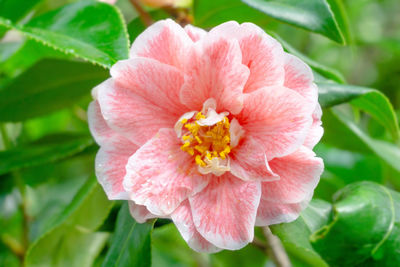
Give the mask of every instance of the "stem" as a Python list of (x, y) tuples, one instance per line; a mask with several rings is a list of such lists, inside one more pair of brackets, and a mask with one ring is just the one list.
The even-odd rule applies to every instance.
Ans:
[(150, 26), (154, 22), (150, 15), (142, 6), (138, 0), (130, 0), (131, 3), (135, 9), (137, 11), (140, 18), (146, 27)]
[[(22, 230), (22, 238), (21, 242), (20, 247), (17, 251), (19, 252), (17, 254), (14, 246), (9, 245), (15, 245), (15, 242), (7, 243), (12, 251), (17, 255), (20, 260), (23, 266), (25, 258), (25, 253), (28, 248), (29, 244), (29, 217), (27, 211), (27, 205), (25, 185), (19, 171), (15, 171), (11, 174), (13, 174), (14, 181), (20, 193), (21, 197), (21, 202), (19, 206), (23, 215)], [(5, 149), (11, 149), (14, 145), (9, 137), (6, 129), (4, 124), (0, 124), (0, 130)], [(5, 239), (9, 241), (12, 239)]]
[(263, 229), (264, 236), (266, 237), (267, 243), (267, 252), (270, 257), (273, 261), (277, 267), (291, 267), (291, 263), (287, 254), (280, 240), (277, 236), (273, 235), (269, 227), (265, 226)]
[(170, 14), (182, 27), (186, 26), (188, 24), (192, 24), (193, 22), (193, 18), (189, 13), (189, 9), (185, 8), (176, 8), (172, 6), (164, 6), (163, 9), (166, 13)]

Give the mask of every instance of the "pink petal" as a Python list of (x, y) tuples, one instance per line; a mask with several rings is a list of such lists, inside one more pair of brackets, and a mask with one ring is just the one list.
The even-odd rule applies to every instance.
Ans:
[(128, 201), (130, 213), (133, 218), (139, 223), (143, 223), (150, 219), (156, 218), (159, 217), (149, 212), (145, 206), (135, 204), (133, 201)]
[(88, 112), (89, 124), (90, 129), (96, 141), (101, 147), (96, 156), (95, 163), (95, 168), (97, 179), (105, 191), (109, 199), (128, 199), (128, 196), (123, 187), (122, 182), (126, 172), (125, 167), (130, 156), (134, 154), (138, 147), (134, 144), (109, 128), (103, 118), (97, 101), (93, 101), (89, 106)]
[(260, 182), (245, 182), (235, 177), (228, 173), (218, 177), (213, 177), (208, 185), (204, 190), (189, 198), (194, 222), (197, 229), (204, 238), (216, 246), (225, 249), (240, 249), (253, 240), (254, 234), (254, 227), (257, 210), (261, 194)]
[(195, 226), (193, 220), (190, 205), (188, 200), (184, 200), (180, 205), (171, 215), (171, 218), (184, 239), (192, 249), (198, 252), (213, 253), (220, 251), (221, 249), (216, 247), (209, 242), (200, 235)]
[(102, 83), (97, 90), (97, 96), (104, 116), (108, 124), (113, 128), (137, 144), (141, 145), (151, 138), (161, 128), (169, 128), (173, 127), (179, 117), (184, 113), (188, 111), (186, 107), (180, 104), (178, 95), (183, 82), (183, 76), (176, 68), (160, 63), (154, 60), (141, 58), (131, 59), (132, 60), (121, 61), (113, 66), (111, 73), (114, 79)]
[(299, 150), (287, 156), (280, 158), (276, 158), (269, 162), (271, 169), (280, 176), (280, 180), (271, 182), (266, 182), (262, 183), (262, 197), (268, 201), (280, 203), (297, 203), (302, 201), (313, 192), (318, 183), (323, 170), (323, 162), (321, 158), (315, 157), (315, 153), (308, 148), (302, 146)]
[(193, 44), (192, 40), (181, 26), (170, 19), (162, 20), (155, 23), (149, 27), (141, 34), (137, 37), (132, 45), (130, 53), (130, 58), (139, 57), (145, 57), (154, 59), (166, 64), (168, 64), (182, 69), (188, 52)]
[(231, 21), (222, 24), (214, 28), (210, 31), (210, 35), (223, 36), (227, 38), (233, 38), (238, 40), (242, 53), (242, 63), (250, 69), (250, 75), (245, 86), (244, 90), (245, 94), (266, 86), (279, 85), (283, 85), (285, 72), (283, 66), (284, 51), (280, 43), (270, 36), (257, 26), (251, 23), (244, 23), (240, 25), (236, 21)]
[(281, 157), (290, 154), (303, 144), (312, 122), (312, 115), (313, 107), (300, 95), (295, 91), (282, 87), (266, 87), (246, 95), (244, 101), (244, 108), (237, 118), (247, 135), (251, 136), (263, 145), (268, 161), (275, 157)]
[(93, 101), (89, 104), (87, 116), (88, 116), (88, 122), (90, 131), (96, 142), (100, 145), (102, 145), (110, 143), (110, 140), (115, 140), (114, 136), (119, 135), (109, 127), (105, 121), (101, 113), (100, 107), (98, 101), (94, 100), (96, 101)]
[(310, 197), (303, 201), (299, 203), (281, 204), (282, 203), (271, 202), (263, 198), (262, 195), (260, 203), (257, 214), (256, 222), (256, 226), (265, 226), (273, 224), (284, 223), (288, 223), (293, 221), (297, 219), (301, 212), (308, 204), (312, 197)]
[(207, 33), (206, 31), (202, 29), (189, 24), (184, 27), (184, 29), (185, 31), (192, 40), (194, 42), (195, 42), (203, 38)]
[(201, 190), (207, 185), (209, 176), (200, 175), (197, 171), (197, 167), (193, 161), (193, 157), (180, 149), (180, 142), (173, 129), (161, 129), (156, 135), (145, 144), (130, 158), (126, 167), (127, 172), (123, 184), (125, 189), (129, 194), (132, 200), (137, 204), (146, 206), (151, 213), (164, 216), (173, 212), (183, 200)]
[(296, 91), (300, 94), (308, 101), (312, 104), (316, 105), (318, 98), (318, 90), (317, 86), (313, 83), (314, 77), (311, 68), (306, 64), (298, 58), (290, 54), (286, 53), (284, 54), (285, 64), (284, 68), (285, 70), (285, 79), (284, 86), (288, 88), (292, 89)]
[(182, 88), (180, 98), (182, 103), (194, 110), (201, 110), (204, 102), (210, 98), (214, 98), (217, 103), (217, 112), (229, 111), (233, 114), (239, 113), (242, 108), (243, 102), (243, 87), (248, 77), (249, 73), (248, 68), (241, 63), (242, 59), (239, 45), (236, 40), (230, 40), (222, 38), (210, 38), (206, 37), (195, 43), (194, 47), (189, 56), (187, 70), (187, 78)]
[(322, 125), (321, 117), (322, 115), (322, 111), (321, 107), (318, 103), (313, 114), (313, 122), (311, 126), (308, 134), (303, 145), (311, 149), (319, 142), (323, 135), (324, 131), (321, 125)]
[(243, 180), (248, 181), (252, 180), (267, 181), (271, 181), (279, 179), (279, 176), (273, 173), (268, 164), (265, 153), (264, 148), (251, 137), (245, 137), (238, 147), (237, 147), (231, 151), (233, 152), (229, 154), (230, 159), (231, 173), (237, 177)]

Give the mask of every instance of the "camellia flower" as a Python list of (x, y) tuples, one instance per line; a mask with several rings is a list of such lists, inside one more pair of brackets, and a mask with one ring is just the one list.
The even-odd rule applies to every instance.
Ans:
[(96, 173), (99, 181), (110, 199), (124, 199), (129, 201), (132, 216), (140, 223), (154, 217), (171, 218), (186, 241), (195, 250), (205, 252), (215, 252), (221, 249), (240, 249), (253, 240), (255, 226), (262, 226), (295, 220), (311, 198), (323, 169), (323, 161), (315, 156), (312, 149), (322, 136), (321, 110), (317, 100), (318, 94), (310, 68), (296, 57), (284, 52), (280, 44), (254, 24), (229, 22), (220, 25), (207, 32), (189, 25), (183, 28), (171, 20), (164, 20), (154, 24), (137, 37), (132, 46), (129, 59), (117, 62), (111, 69), (111, 77), (93, 90), (94, 101), (89, 106), (89, 120), (91, 132), (101, 148), (96, 157)]
[(118, 1), (116, 0), (98, 0), (98, 1), (110, 4), (112, 5), (116, 3)]

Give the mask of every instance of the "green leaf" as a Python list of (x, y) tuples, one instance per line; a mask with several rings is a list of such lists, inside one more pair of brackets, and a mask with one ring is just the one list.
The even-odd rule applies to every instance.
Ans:
[(80, 190), (69, 205), (59, 216), (55, 218), (48, 231), (31, 245), (26, 255), (26, 267), (41, 266), (91, 266), (94, 260), (105, 244), (108, 237), (107, 233), (94, 232), (103, 222), (109, 213), (113, 204), (105, 195), (103, 190), (94, 177), (91, 177)]
[(317, 230), (328, 223), (330, 217), (331, 205), (325, 201), (319, 200), (312, 200), (308, 207), (301, 213), (299, 218), (293, 222), (280, 224), (271, 226), (272, 232), (280, 238), (285, 248), (292, 260), (294, 259), (298, 262), (304, 263), (305, 266), (312, 266), (319, 267), (328, 266), (327, 264), (312, 247), (309, 240), (310, 235)]
[[(345, 114), (335, 109), (331, 109), (324, 112), (323, 119), (324, 126), (327, 130), (322, 141), (331, 143), (337, 146), (348, 150), (352, 150), (364, 152), (373, 152), (390, 166), (400, 172), (400, 148), (390, 143), (384, 141), (373, 139), (366, 134)], [(347, 137), (345, 138), (337, 138), (339, 137)]]
[(102, 265), (103, 267), (120, 266), (132, 267), (141, 266), (151, 266), (151, 235), (155, 220), (151, 223), (146, 223), (140, 224), (135, 221), (130, 214), (130, 213), (127, 201), (122, 206), (119, 212), (116, 224), (116, 227), (111, 246)]
[[(26, 40), (26, 41), (18, 43), (18, 47), (10, 54), (0, 62), (0, 73), (1, 77), (12, 81), (12, 78), (14, 78), (36, 63), (40, 60), (44, 58), (73, 59), (73, 56), (68, 56), (62, 53), (40, 43), (32, 40)], [(0, 88), (4, 88), (6, 83), (0, 82)], [(0, 49), (1, 52), (1, 46)]]
[(400, 194), (381, 185), (370, 182), (360, 182), (348, 186), (338, 192), (335, 196), (335, 200), (333, 206), (334, 216), (332, 222), (315, 233), (310, 237), (314, 248), (324, 257), (331, 266), (398, 266), (400, 263), (400, 256), (398, 249), (400, 246)]
[(90, 0), (91, 1), (82, 1), (64, 6), (59, 9), (44, 14), (36, 17), (24, 25), (18, 25), (4, 18), (0, 18), (0, 24), (11, 29), (15, 29), (30, 38), (32, 38), (64, 53), (73, 55), (99, 65), (109, 68), (118, 60), (124, 59), (128, 57), (129, 42), (126, 28), (120, 13), (114, 6)]
[[(13, 22), (17, 22), (25, 16), (26, 16), (28, 12), (34, 8), (38, 3), (42, 1), (43, 0), (0, 0), (0, 17), (3, 17), (12, 21)], [(6, 28), (0, 28), (0, 38), (7, 30)]]
[(0, 175), (15, 170), (54, 162), (80, 152), (91, 145), (93, 145), (93, 139), (89, 136), (65, 135), (55, 135), (51, 136), (48, 136), (30, 144), (4, 151), (0, 151)]
[(43, 60), (35, 65), (19, 76), (10, 84), (0, 92), (0, 121), (19, 121), (47, 114), (53, 111), (67, 107), (75, 103), (82, 97), (88, 94), (93, 87), (109, 77), (107, 71), (97, 66), (86, 63), (56, 60)]
[(386, 96), (377, 90), (369, 88), (347, 85), (343, 85), (332, 83), (318, 83), (319, 91), (319, 101), (322, 107), (326, 108), (343, 103), (348, 102), (372, 116), (375, 120), (388, 129), (394, 140), (398, 140), (400, 136), (398, 121), (397, 117), (390, 102)]
[(350, 28), (348, 15), (346, 11), (346, 7), (344, 5), (342, 0), (327, 0), (328, 3), (334, 15), (338, 25), (344, 38), (345, 44), (353, 44), (353, 35)]
[[(167, 266), (186, 267), (209, 266), (209, 260), (207, 254), (202, 254), (198, 253), (190, 248), (184, 240), (173, 223), (171, 223), (155, 228), (152, 235), (152, 266)], [(158, 219), (157, 224), (161, 221)], [(171, 244), (175, 244), (172, 247)]]
[(242, 0), (243, 2), (256, 9), (261, 11), (274, 18), (292, 25), (314, 32), (321, 34), (339, 43), (345, 43), (342, 33), (335, 18), (335, 16), (326, 0)]
[(0, 0), (0, 16), (9, 19), (14, 22), (16, 22), (23, 17), (31, 10), (40, 2), (43, 0)]
[(224, 0), (214, 1), (194, 0), (194, 24), (200, 27), (205, 28), (210, 28), (218, 25), (229, 20), (234, 20), (240, 23), (246, 22), (250, 21), (259, 25), (265, 25), (269, 19), (261, 12), (246, 5), (239, 0)]
[(285, 50), (291, 54), (295, 55), (311, 67), (311, 68), (319, 73), (325, 77), (339, 83), (345, 83), (345, 79), (341, 73), (336, 70), (321, 64), (321, 63), (317, 62), (303, 54), (296, 49), (288, 43), (275, 33), (273, 32), (269, 32), (270, 34), (280, 42)]

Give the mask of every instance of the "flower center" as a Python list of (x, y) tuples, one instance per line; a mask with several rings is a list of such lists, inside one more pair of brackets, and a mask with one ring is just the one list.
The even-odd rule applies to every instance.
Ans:
[(182, 123), (186, 133), (181, 136), (183, 144), (181, 147), (182, 150), (195, 157), (195, 163), (201, 167), (206, 167), (216, 160), (225, 160), (231, 151), (230, 141), (230, 124), (229, 119), (225, 116), (222, 120), (211, 126), (203, 125), (197, 123), (201, 120), (207, 118), (199, 111), (194, 118), (189, 120), (185, 118), (180, 121)]

